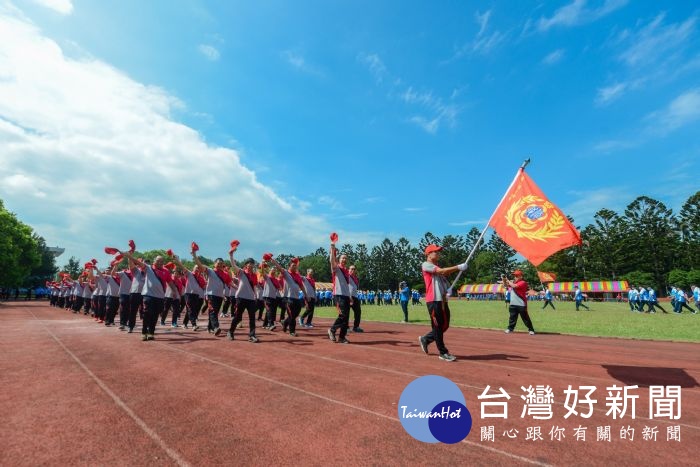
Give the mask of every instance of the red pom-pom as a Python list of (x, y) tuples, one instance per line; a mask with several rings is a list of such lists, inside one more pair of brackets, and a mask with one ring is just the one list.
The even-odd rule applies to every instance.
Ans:
[(338, 239), (338, 234), (335, 232), (334, 232), (330, 234), (330, 240), (332, 244), (333, 244), (337, 243)]
[(117, 248), (109, 247), (105, 247), (104, 250), (106, 254), (111, 255), (117, 254), (119, 250)]
[(196, 242), (193, 241), (191, 244), (191, 251), (195, 252), (199, 250), (199, 247)]
[(92, 264), (95, 265), (96, 265), (98, 261), (96, 261), (98, 260), (93, 258), (91, 261)]
[(263, 256), (263, 260), (266, 261), (266, 262), (271, 260), (273, 256), (273, 254), (271, 253), (265, 253)]
[(168, 249), (166, 252), (166, 254), (170, 257), (174, 256), (174, 254), (172, 250), (173, 249)]
[(130, 252), (132, 252), (132, 254), (135, 250), (136, 249), (135, 244), (133, 240), (129, 240), (128, 243), (128, 244), (130, 248)]

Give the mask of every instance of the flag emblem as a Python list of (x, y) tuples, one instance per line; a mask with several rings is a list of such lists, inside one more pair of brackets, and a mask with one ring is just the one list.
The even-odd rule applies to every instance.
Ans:
[(518, 238), (522, 238), (534, 241), (540, 241), (545, 242), (549, 239), (557, 238), (567, 233), (566, 229), (564, 229), (565, 219), (551, 202), (545, 200), (535, 195), (527, 195), (512, 204), (506, 213), (506, 225), (514, 230)]

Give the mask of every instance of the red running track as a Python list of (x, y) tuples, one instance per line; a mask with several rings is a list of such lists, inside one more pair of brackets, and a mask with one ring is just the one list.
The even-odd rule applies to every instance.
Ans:
[[(155, 342), (141, 342), (139, 333), (130, 334), (95, 323), (92, 319), (40, 303), (0, 304), (0, 411), (2, 415), (0, 465), (132, 465), (155, 464), (206, 465), (210, 464), (395, 465), (421, 464), (450, 465), (663, 465), (696, 465), (700, 433), (700, 344), (524, 334), (457, 328), (448, 330), (445, 341), (458, 362), (441, 362), (434, 351), (427, 357), (418, 348), (417, 336), (428, 331), (426, 326), (366, 322), (364, 334), (351, 334), (352, 345), (331, 344), (325, 334), (329, 320), (317, 320), (315, 330), (300, 329), (298, 338), (259, 329), (260, 344), (248, 343), (239, 329), (240, 341), (187, 330), (158, 329)], [(397, 402), (405, 386), (419, 376), (440, 374), (460, 385), (475, 423), (466, 441), (454, 445), (424, 444), (407, 435), (397, 417)], [(648, 385), (682, 385), (682, 419), (649, 419)], [(553, 417), (548, 421), (522, 417), (521, 386), (549, 385), (554, 391)], [(606, 416), (606, 386), (639, 385), (635, 419)], [(593, 398), (598, 399), (592, 418), (565, 417), (563, 390), (570, 386), (597, 386)], [(502, 386), (510, 395), (508, 420), (481, 417), (479, 396), (488, 384), (492, 393)], [(658, 428), (657, 441), (643, 441), (641, 432), (646, 426)], [(528, 427), (540, 427), (543, 441), (525, 440)], [(597, 441), (597, 427), (610, 426), (611, 441)], [(679, 426), (682, 441), (667, 441), (668, 426)], [(494, 426), (494, 441), (481, 441), (481, 427)], [(633, 441), (619, 439), (622, 426), (635, 429)], [(565, 439), (551, 440), (550, 428), (563, 427)], [(574, 428), (586, 427), (586, 441), (575, 440)], [(509, 430), (519, 430), (516, 440), (503, 435)]]

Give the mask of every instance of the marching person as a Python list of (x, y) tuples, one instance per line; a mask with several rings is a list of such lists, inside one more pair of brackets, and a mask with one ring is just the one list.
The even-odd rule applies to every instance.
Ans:
[(466, 270), (466, 264), (462, 264), (444, 268), (438, 267), (439, 256), (443, 248), (434, 244), (429, 244), (425, 249), (426, 260), (421, 266), (426, 292), (426, 303), (431, 319), (432, 330), (428, 334), (419, 337), (419, 343), (422, 350), (426, 355), (429, 353), (428, 348), (431, 343), (435, 342), (438, 349), (440, 359), (449, 362), (455, 361), (456, 357), (450, 354), (444, 342), (444, 333), (448, 330), (450, 321), (450, 312), (447, 293), (449, 285), (445, 277), (456, 272)]
[(168, 287), (174, 287), (173, 281), (170, 271), (164, 267), (164, 260), (162, 256), (157, 256), (151, 266), (138, 259), (133, 259), (132, 252), (124, 252), (123, 254), (134, 261), (139, 267), (143, 268), (145, 276), (144, 284), (142, 292), (143, 297), (144, 309), (142, 336), (142, 341), (154, 340), (155, 329), (158, 319), (164, 308), (165, 292)]
[(315, 280), (313, 277), (314, 270), (309, 268), (305, 277), (302, 277), (304, 288), (303, 287), (305, 306), (305, 311), (299, 319), (299, 325), (308, 328), (312, 328), (313, 326), (312, 321), (316, 304), (316, 295)]
[(206, 290), (209, 320), (208, 331), (213, 332), (217, 337), (221, 332), (219, 325), (218, 314), (224, 299), (224, 286), (233, 284), (231, 276), (224, 268), (224, 262), (222, 258), (217, 258), (214, 263), (214, 269), (210, 268), (204, 265), (200, 260), (195, 249), (192, 249), (192, 256), (194, 261), (199, 268), (205, 272), (207, 279)]
[(648, 297), (649, 295), (648, 302), (649, 312), (651, 313), (655, 313), (655, 307), (656, 307), (660, 308), (663, 312), (664, 313), (668, 313), (658, 302), (657, 296), (655, 291), (652, 287), (648, 287)]
[(350, 290), (350, 304), (354, 317), (354, 321), (352, 329), (352, 332), (361, 333), (365, 331), (360, 327), (361, 317), (361, 304), (358, 296), (359, 284), (359, 279), (356, 274), (356, 265), (351, 265), (348, 271), (349, 279), (348, 283)]
[(574, 294), (575, 305), (576, 311), (579, 311), (579, 307), (583, 307), (587, 309), (586, 310), (590, 311), (589, 307), (583, 303), (584, 298), (582, 293), (578, 286), (574, 287), (575, 296)]
[(119, 329), (123, 331), (127, 328), (131, 306), (130, 292), (132, 284), (132, 272), (127, 268), (118, 272), (117, 275), (119, 283), (119, 318), (120, 324)]
[(400, 304), (402, 309), (403, 314), (403, 318), (402, 323), (408, 323), (408, 303), (411, 292), (406, 282), (402, 281), (399, 285), (400, 300)]
[(534, 335), (535, 331), (528, 313), (527, 306), (527, 298), (528, 284), (523, 278), (523, 273), (519, 270), (513, 271), (514, 281), (511, 282), (507, 277), (502, 276), (504, 286), (510, 287), (512, 291), (509, 309), (510, 317), (508, 327), (505, 331), (506, 334), (512, 333), (517, 323), (518, 316), (521, 316), (523, 322), (528, 329), (530, 335)]
[(280, 296), (279, 289), (283, 288), (280, 280), (276, 277), (274, 269), (268, 271), (269, 267), (267, 262), (264, 259), (261, 265), (261, 269), (263, 276), (263, 289), (262, 296), (266, 312), (263, 324), (263, 328), (273, 331), (276, 327), (275, 321), (276, 319), (277, 307), (279, 306)]
[[(140, 317), (143, 321), (143, 299), (142, 292), (145, 281), (145, 268), (140, 267), (134, 260), (133, 258), (127, 256), (129, 267), (132, 277), (132, 281), (129, 293), (130, 297), (129, 304), (129, 311), (126, 323), (128, 329), (128, 333), (132, 333), (136, 325), (136, 317), (138, 312), (140, 311)], [(144, 264), (148, 265), (148, 261), (144, 261)]]
[(545, 286), (544, 300), (545, 300), (544, 306), (542, 307), (543, 311), (548, 305), (554, 310), (556, 310), (553, 304), (551, 291)]
[(300, 297), (301, 290), (303, 289), (303, 281), (301, 276), (298, 272), (299, 259), (295, 257), (290, 260), (289, 269), (285, 270), (273, 257), (270, 262), (277, 267), (282, 273), (282, 280), (284, 284), (283, 294), (283, 299), (286, 303), (288, 313), (286, 318), (283, 322), (283, 332), (289, 331), (290, 336), (296, 336), (296, 321), (300, 313), (303, 301)]
[(183, 320), (184, 327), (187, 328), (190, 322), (194, 331), (201, 329), (197, 325), (197, 319), (204, 297), (204, 290), (206, 287), (206, 281), (201, 272), (202, 270), (196, 264), (193, 268), (193, 271), (188, 270), (182, 263), (178, 257), (174, 255), (173, 259), (181, 270), (184, 271), (184, 279), (185, 283), (184, 290), (185, 305), (187, 311)]
[(697, 312), (690, 307), (687, 303), (688, 302), (688, 298), (686, 294), (682, 288), (678, 287), (676, 291), (676, 309), (677, 309), (676, 313), (682, 313), (683, 309), (684, 308), (688, 309), (691, 313), (696, 314)]
[(233, 275), (238, 279), (238, 286), (236, 290), (235, 301), (235, 305), (233, 311), (233, 318), (227, 336), (230, 340), (234, 340), (234, 332), (238, 325), (242, 320), (243, 311), (248, 311), (249, 325), (249, 336), (248, 341), (254, 343), (260, 342), (256, 335), (256, 324), (255, 319), (257, 306), (255, 288), (257, 285), (257, 275), (253, 270), (255, 262), (251, 257), (245, 260), (243, 268), (239, 268), (233, 256), (237, 248), (233, 246), (229, 252), (229, 258)]
[[(347, 262), (347, 255), (343, 254), (338, 259), (336, 245), (337, 239), (337, 235), (331, 235), (330, 256), (331, 272), (332, 276), (334, 301), (339, 315), (333, 324), (328, 330), (329, 339), (333, 342), (337, 342), (345, 344), (349, 343), (346, 337), (348, 330), (350, 305), (349, 272), (346, 266)], [(336, 340), (336, 330), (341, 330)]]

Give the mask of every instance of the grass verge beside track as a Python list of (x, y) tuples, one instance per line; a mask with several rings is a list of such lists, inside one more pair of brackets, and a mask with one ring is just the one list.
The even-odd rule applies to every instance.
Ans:
[[(542, 310), (542, 302), (530, 302), (528, 309), (537, 333), (550, 333), (674, 341), (700, 342), (700, 314), (694, 315), (686, 311), (679, 315), (672, 312), (669, 302), (662, 304), (669, 314), (658, 313), (652, 314), (631, 312), (627, 303), (593, 302), (585, 302), (592, 309), (588, 312), (583, 308), (576, 312), (574, 302), (555, 302), (556, 312), (549, 308)], [(451, 300), (450, 304), (451, 316), (451, 326), (487, 329), (506, 329), (509, 314), (503, 301), (479, 301)], [(404, 317), (399, 305), (382, 306), (366, 305), (362, 307), (362, 321), (400, 322)], [(409, 305), (409, 323), (430, 325), (426, 305), (416, 306)], [(337, 315), (334, 307), (317, 307), (315, 314), (322, 317), (333, 317)], [(516, 331), (527, 331), (519, 319)]]

